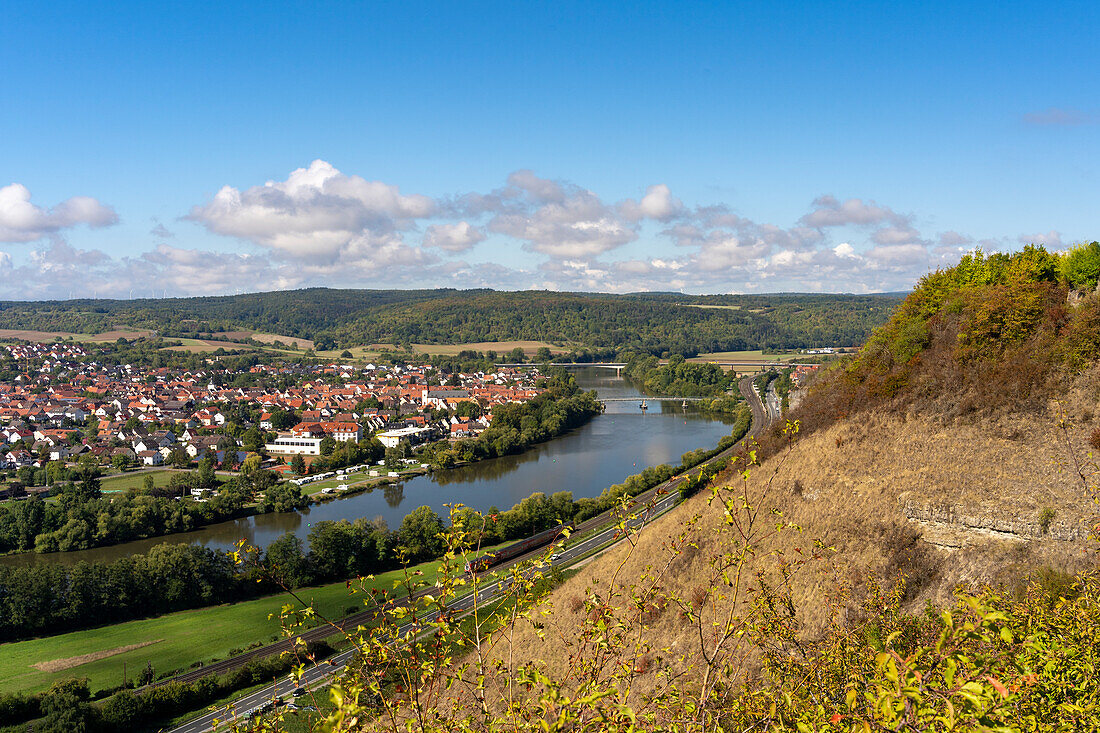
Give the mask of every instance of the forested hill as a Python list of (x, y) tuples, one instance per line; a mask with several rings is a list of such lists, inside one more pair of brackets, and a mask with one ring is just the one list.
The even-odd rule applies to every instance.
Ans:
[(757, 348), (791, 348), (862, 343), (875, 327), (885, 322), (899, 301), (899, 295), (811, 295), (805, 294), (693, 296), (671, 293), (617, 295), (537, 291), (501, 292), (486, 290), (359, 290), (305, 289), (234, 296), (127, 300), (86, 300), (0, 303), (0, 328), (93, 333), (111, 330), (120, 325), (151, 329), (164, 336), (252, 329), (297, 338), (313, 339), (319, 348), (348, 347), (373, 343), (457, 343), (516, 340), (540, 340), (583, 347), (687, 354)]

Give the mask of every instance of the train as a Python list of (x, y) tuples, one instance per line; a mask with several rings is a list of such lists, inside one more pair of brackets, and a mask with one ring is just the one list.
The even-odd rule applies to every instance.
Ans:
[(568, 523), (546, 530), (531, 537), (512, 544), (491, 553), (484, 555), (466, 563), (464, 572), (468, 575), (472, 575), (513, 559), (530, 551), (549, 544), (555, 541), (573, 529), (573, 525)]

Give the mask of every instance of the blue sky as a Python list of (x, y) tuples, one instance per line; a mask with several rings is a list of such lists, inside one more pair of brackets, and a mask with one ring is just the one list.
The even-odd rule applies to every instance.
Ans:
[(341, 287), (471, 287), (726, 292), (899, 290), (973, 246), (1009, 250), (1031, 240), (1056, 248), (1099, 237), (1100, 149), (1100, 12), (1094, 3), (506, 3), (169, 3), (106, 3), (4, 4), (0, 26), (0, 298), (29, 299), (70, 296), (192, 295), (325, 285)]

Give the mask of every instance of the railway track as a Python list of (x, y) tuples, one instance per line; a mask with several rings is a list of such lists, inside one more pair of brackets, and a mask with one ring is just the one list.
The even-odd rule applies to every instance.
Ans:
[[(295, 637), (245, 651), (228, 659), (212, 662), (168, 678), (151, 683), (148, 687), (175, 682), (191, 683), (211, 674), (224, 674), (243, 666), (250, 661), (293, 650), (297, 638), (306, 643), (321, 641), (337, 633), (370, 623), (378, 615), (379, 608), (372, 608), (332, 621), (302, 632)], [(740, 442), (757, 436), (769, 423), (769, 413), (752, 386), (752, 377), (745, 377), (738, 381), (739, 391), (749, 404), (752, 411), (752, 420), (749, 431)], [(654, 500), (659, 495), (675, 491), (688, 477), (685, 472), (633, 498), (633, 505), (643, 505)], [(578, 535), (607, 524), (617, 517), (618, 508), (614, 508), (574, 526), (573, 534)], [(537, 548), (500, 566), (500, 570), (539, 556), (545, 548)], [(737, 443), (695, 468), (704, 467), (733, 454), (739, 448)], [(386, 603), (391, 606), (410, 602), (407, 597), (392, 599)], [(427, 593), (428, 588), (412, 596), (414, 600)]]

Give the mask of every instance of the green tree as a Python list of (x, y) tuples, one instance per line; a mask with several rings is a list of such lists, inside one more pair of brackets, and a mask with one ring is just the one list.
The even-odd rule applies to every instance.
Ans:
[(213, 488), (216, 483), (214, 456), (208, 452), (199, 463), (196, 475), (196, 482), (199, 487), (205, 489)]
[(442, 553), (444, 525), (442, 519), (429, 506), (421, 506), (405, 516), (398, 531), (399, 542), (409, 562), (417, 562), (437, 557)]
[(306, 466), (304, 458), (301, 454), (295, 454), (291, 460), (291, 467), (295, 474), (300, 476), (306, 474)]
[(240, 472), (242, 476), (250, 474), (259, 471), (262, 461), (260, 456), (254, 453), (247, 456), (241, 466)]
[(1060, 274), (1072, 287), (1080, 289), (1095, 289), (1100, 278), (1100, 242), (1077, 244), (1062, 256)]
[(289, 482), (285, 482), (267, 487), (259, 507), (265, 512), (287, 512), (307, 506), (310, 500), (303, 495), (299, 486)]
[(263, 451), (265, 443), (264, 439), (264, 435), (257, 427), (251, 427), (242, 436), (242, 446), (244, 450), (254, 454)]
[(56, 682), (44, 693), (40, 703), (43, 716), (42, 721), (37, 730), (47, 733), (83, 733), (91, 729), (92, 721), (92, 710), (89, 703), (90, 693), (87, 678), (63, 680)]
[(481, 407), (477, 402), (471, 401), (462, 401), (455, 407), (455, 416), (460, 418), (475, 419), (481, 416)]
[(300, 422), (298, 415), (294, 412), (280, 409), (274, 409), (271, 414), (271, 420), (272, 428), (277, 431), (287, 430)]
[(291, 532), (287, 532), (269, 545), (266, 551), (265, 558), (266, 565), (276, 578), (287, 586), (292, 588), (305, 584), (309, 579), (308, 566), (303, 548), (302, 540)]

